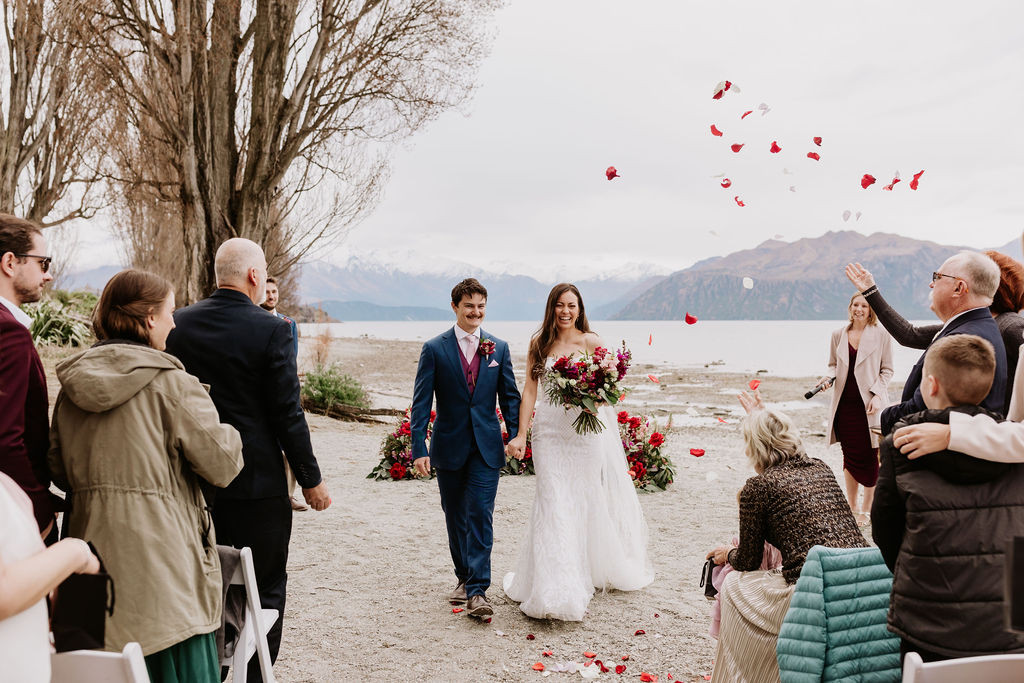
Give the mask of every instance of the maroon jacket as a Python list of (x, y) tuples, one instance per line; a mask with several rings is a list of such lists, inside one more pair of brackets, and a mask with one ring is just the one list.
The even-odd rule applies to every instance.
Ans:
[(49, 491), (50, 479), (46, 462), (49, 444), (48, 401), (46, 382), (43, 366), (27, 329), (19, 323), (4, 305), (0, 303), (0, 470), (16, 481), (32, 500), (36, 520), (41, 531), (54, 520), (55, 510), (53, 498)]

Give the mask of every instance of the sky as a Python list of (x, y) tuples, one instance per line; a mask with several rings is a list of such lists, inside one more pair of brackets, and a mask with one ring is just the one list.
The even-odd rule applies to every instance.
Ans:
[[(838, 230), (879, 231), (979, 248), (1003, 245), (1024, 231), (1024, 4), (1017, 2), (855, 2), (632, 0), (512, 0), (494, 16), (494, 44), (479, 73), (477, 93), (463, 109), (445, 114), (394, 150), (390, 180), (381, 203), (339, 246), (314, 253), (310, 258), (340, 264), (353, 255), (424, 269), (451, 260), (537, 276), (615, 271), (633, 263), (672, 272), (705, 258), (748, 248), (777, 235), (788, 241)], [(109, 240), (97, 222), (81, 234), (80, 261), (90, 266), (109, 262)], [(725, 79), (739, 87), (713, 101), (713, 88)], [(924, 169), (917, 192), (908, 188), (912, 174)], [(883, 191), (897, 170), (903, 180), (891, 192)], [(859, 181), (868, 172), (879, 182), (863, 190)], [(607, 181), (606, 167), (615, 166), (621, 177)], [(733, 183), (721, 188), (722, 173)], [(773, 140), (783, 151), (769, 153)], [(712, 123), (725, 135), (711, 135)]]

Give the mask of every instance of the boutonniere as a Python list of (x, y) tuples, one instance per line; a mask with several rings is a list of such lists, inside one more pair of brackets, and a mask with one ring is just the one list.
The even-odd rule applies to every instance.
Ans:
[(493, 340), (486, 338), (481, 338), (478, 349), (479, 355), (487, 357), (494, 353), (496, 346)]

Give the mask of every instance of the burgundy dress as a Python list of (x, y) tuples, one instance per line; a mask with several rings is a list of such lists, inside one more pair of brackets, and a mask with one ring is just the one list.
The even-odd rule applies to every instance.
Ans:
[(856, 362), (857, 350), (849, 344), (849, 370), (843, 390), (838, 403), (834, 420), (835, 437), (840, 441), (844, 459), (843, 466), (859, 484), (869, 487), (875, 486), (879, 472), (878, 450), (872, 447), (865, 407), (853, 372)]

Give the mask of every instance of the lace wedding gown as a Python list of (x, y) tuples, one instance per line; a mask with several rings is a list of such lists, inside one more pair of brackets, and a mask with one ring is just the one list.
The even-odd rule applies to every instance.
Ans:
[(577, 435), (572, 425), (578, 413), (548, 402), (541, 378), (533, 424), (532, 443), (536, 488), (533, 507), (515, 571), (504, 576), (503, 591), (530, 617), (582, 621), (595, 588), (602, 589), (637, 590), (653, 582), (653, 569), (647, 554), (648, 530), (628, 468), (617, 427), (616, 413), (609, 406), (599, 408), (599, 416), (606, 428), (598, 434)]

